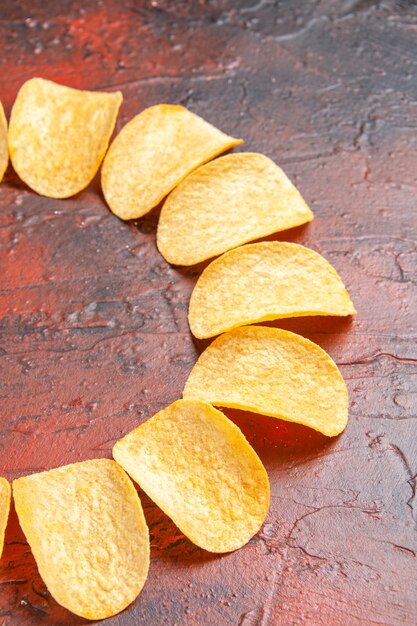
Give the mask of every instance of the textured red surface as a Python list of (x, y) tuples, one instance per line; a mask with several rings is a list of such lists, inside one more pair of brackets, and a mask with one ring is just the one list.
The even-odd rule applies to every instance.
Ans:
[[(416, 294), (413, 290), (416, 260), (417, 87), (415, 82), (417, 14), (415, 2), (348, 1), (158, 1), (151, 2), (19, 0), (0, 4), (1, 94), (8, 115), (19, 86), (31, 76), (41, 76), (80, 88), (122, 90), (125, 98), (117, 128), (144, 107), (160, 102), (182, 103), (231, 134), (246, 138), (245, 150), (261, 151), (277, 161), (297, 184), (317, 216), (312, 224), (281, 235), (279, 239), (302, 242), (324, 254), (343, 276), (359, 312), (356, 320), (304, 319), (279, 323), (318, 342), (338, 363), (350, 389), (350, 421), (344, 435), (333, 441), (305, 428), (264, 417), (228, 411), (257, 450), (270, 473), (272, 496), (270, 513), (260, 533), (242, 550), (221, 557), (205, 553), (189, 543), (147, 497), (142, 496), (152, 537), (152, 561), (149, 579), (140, 597), (126, 611), (105, 623), (116, 625), (314, 625), (416, 624), (416, 519)], [(199, 268), (184, 270), (168, 266), (154, 247), (157, 211), (136, 223), (122, 223), (107, 210), (97, 181), (75, 198), (59, 201), (39, 197), (24, 186), (10, 168), (0, 190), (0, 474), (12, 478), (66, 463), (111, 454), (112, 443), (138, 423), (177, 398), (203, 344), (194, 343), (187, 326), (187, 305)], [(13, 511), (0, 568), (0, 625), (86, 624), (57, 605), (46, 591)]]

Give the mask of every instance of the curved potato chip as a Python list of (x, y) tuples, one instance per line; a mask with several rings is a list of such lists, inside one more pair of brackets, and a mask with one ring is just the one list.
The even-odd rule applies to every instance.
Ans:
[(8, 165), (9, 156), (8, 149), (8, 141), (7, 136), (8, 132), (7, 127), (7, 122), (2, 104), (0, 101), (0, 183), (3, 177)]
[(196, 284), (191, 297), (189, 309), (189, 324), (194, 335), (199, 338), (207, 338), (247, 324), (283, 318), (316, 315), (334, 315), (338, 316), (355, 315), (356, 311), (344, 286), (335, 269), (318, 253), (301, 245), (292, 243), (270, 242), (261, 242), (240, 247), (230, 251), (214, 261), (203, 271)]
[(0, 558), (3, 551), (4, 544), (4, 540), (5, 532), (9, 515), (10, 508), (11, 494), (11, 487), (8, 481), (4, 478), (0, 476)]
[(219, 411), (205, 402), (179, 400), (170, 405), (116, 443), (113, 449), (113, 456), (188, 538), (201, 548), (213, 552), (227, 552), (243, 546), (258, 531), (266, 516), (269, 504), (269, 483), (267, 474), (260, 460), (238, 427)]
[(135, 599), (145, 583), (149, 566), (149, 533), (137, 493), (128, 476), (112, 459), (95, 459), (20, 478), (13, 482), (13, 492), (19, 521), (35, 557), (40, 573), (50, 592), (57, 602), (74, 613), (88, 619), (104, 619), (121, 611)]
[(216, 338), (200, 356), (191, 372), (184, 389), (183, 397), (187, 399), (197, 399), (221, 406), (241, 409), (298, 423), (308, 426), (328, 436), (336, 436), (345, 429), (348, 416), (348, 392), (343, 379), (336, 365), (326, 352), (312, 342), (292, 332), (262, 326), (247, 326), (235, 329)]
[(22, 180), (31, 188), (42, 195), (55, 198), (65, 198), (74, 195), (86, 187), (95, 175), (107, 149), (115, 124), (119, 108), (123, 98), (121, 92), (109, 93), (84, 91), (71, 88), (40, 78), (32, 78), (21, 87), (12, 110), (8, 137), (10, 157), (14, 168)]
[(265, 155), (254, 153), (239, 153), (227, 155), (203, 166), (186, 178), (168, 197), (162, 208), (157, 231), (157, 244), (160, 252), (168, 262), (181, 265), (192, 265), (215, 256), (249, 241), (303, 224), (313, 219), (313, 214), (297, 190), (281, 169)]
[(132, 119), (121, 131), (113, 142), (104, 161), (102, 171), (102, 189), (107, 202), (112, 212), (122, 219), (127, 220), (141, 217), (153, 208), (186, 176), (197, 167), (230, 148), (244, 141), (228, 136), (182, 106), (159, 104), (146, 109)]

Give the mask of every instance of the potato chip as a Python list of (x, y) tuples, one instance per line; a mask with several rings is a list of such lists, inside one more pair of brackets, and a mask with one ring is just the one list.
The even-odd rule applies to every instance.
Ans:
[(318, 253), (301, 245), (292, 243), (270, 242), (261, 242), (240, 247), (230, 251), (214, 261), (203, 271), (196, 284), (190, 300), (189, 315), (190, 329), (197, 338), (207, 338), (247, 324), (283, 318), (316, 315), (330, 315), (343, 316), (357, 314), (348, 293), (335, 269)]
[(313, 214), (297, 190), (280, 168), (265, 155), (253, 153), (239, 153), (224, 156), (200, 168), (184, 180), (168, 197), (162, 209), (157, 232), (157, 244), (160, 252), (168, 262), (181, 265), (192, 265), (215, 256), (249, 241), (303, 224), (313, 219)]
[(64, 198), (72, 196), (85, 188), (95, 175), (106, 152), (122, 100), (121, 92), (109, 93), (82, 91), (64, 86), (39, 78), (33, 78), (24, 84), (18, 93), (11, 115), (9, 133), (9, 145), (10, 157), (14, 168), (22, 180), (30, 187), (41, 195), (56, 198)]
[(180, 400), (170, 405), (116, 443), (113, 449), (113, 456), (132, 477), (190, 540), (203, 549), (213, 552), (228, 552), (243, 546), (258, 531), (266, 516), (269, 504), (269, 483), (267, 474), (260, 460), (238, 427), (212, 406), (204, 402)]
[(7, 127), (7, 122), (2, 104), (0, 101), (0, 183), (3, 177), (8, 165), (9, 156), (8, 149), (8, 143), (7, 136), (8, 132)]
[(348, 392), (343, 379), (336, 365), (326, 352), (312, 342), (292, 332), (261, 326), (248, 326), (235, 329), (216, 338), (200, 356), (186, 383), (183, 394), (184, 399), (205, 401), (220, 406), (241, 409), (299, 423), (312, 428), (328, 436), (336, 436), (346, 427), (348, 415)]
[(0, 558), (3, 552), (4, 540), (5, 532), (9, 515), (11, 496), (11, 487), (8, 481), (4, 478), (0, 476)]
[(112, 144), (104, 161), (102, 171), (102, 186), (105, 197), (112, 212), (122, 219), (127, 220), (141, 217), (153, 208), (186, 176), (197, 167), (223, 152), (244, 141), (228, 136), (182, 106), (159, 104), (145, 110), (131, 120), (122, 130)]
[(13, 491), (16, 508), (20, 523), (34, 554), (40, 573), (50, 592), (57, 602), (74, 613), (88, 619), (104, 619), (121, 611), (135, 599), (145, 583), (149, 566), (149, 534), (137, 492), (127, 475), (112, 459), (96, 459), (62, 467), (14, 480)]

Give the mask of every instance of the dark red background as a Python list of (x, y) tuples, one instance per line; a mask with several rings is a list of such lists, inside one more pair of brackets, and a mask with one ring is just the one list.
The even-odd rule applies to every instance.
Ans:
[[(305, 335), (323, 346), (339, 364), (350, 391), (350, 422), (341, 437), (332, 441), (310, 430), (270, 418), (226, 412), (239, 424), (269, 470), (272, 495), (270, 513), (261, 531), (245, 548), (224, 556), (210, 555), (190, 544), (145, 495), (143, 501), (152, 539), (151, 575), (140, 597), (124, 612), (107, 622), (113, 625), (315, 625), (416, 624), (416, 517), (416, 295), (413, 284), (416, 263), (417, 83), (417, 6), (412, 1), (224, 1), (82, 2), (41, 0), (0, 2), (1, 97), (8, 115), (21, 83), (36, 75), (84, 89), (122, 90), (125, 97), (117, 129), (144, 107), (160, 102), (181, 103), (229, 133), (247, 139), (242, 149), (264, 152), (282, 166), (299, 187), (317, 217), (313, 223), (277, 237), (304, 243), (325, 255), (343, 276), (358, 311), (356, 320), (298, 319), (277, 324)], [(0, 416), (0, 473), (10, 478), (89, 458), (110, 455), (113, 442), (137, 424), (177, 398), (202, 346), (194, 343), (187, 326), (187, 304), (200, 267), (184, 270), (168, 266), (155, 247), (156, 212), (135, 223), (122, 223), (107, 210), (97, 180), (76, 198), (60, 201), (40, 197), (20, 182), (10, 167), (0, 190)], [(13, 511), (0, 568), (0, 625), (87, 624), (57, 605), (46, 591)]]

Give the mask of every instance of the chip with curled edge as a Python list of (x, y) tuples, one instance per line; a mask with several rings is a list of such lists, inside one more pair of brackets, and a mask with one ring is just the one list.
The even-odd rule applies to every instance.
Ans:
[(0, 558), (3, 550), (5, 531), (9, 515), (10, 508), (11, 494), (11, 487), (6, 478), (0, 477)]
[(20, 478), (13, 482), (13, 493), (19, 521), (35, 557), (40, 573), (50, 592), (57, 602), (79, 616), (89, 619), (104, 619), (121, 611), (135, 599), (145, 583), (149, 566), (149, 534), (138, 495), (130, 479), (118, 464), (108, 459), (95, 459)]
[(0, 101), (0, 181), (2, 180), (8, 165), (9, 156), (8, 149), (8, 143), (7, 136), (8, 132), (7, 127), (7, 122), (2, 104)]
[(165, 104), (159, 104), (146, 109), (132, 119), (121, 131), (111, 145), (102, 167), (102, 186), (104, 195), (112, 212), (122, 219), (127, 220), (141, 217), (153, 208), (185, 177), (197, 167), (243, 141), (227, 135), (198, 116), (181, 106)]
[(259, 458), (238, 427), (222, 413), (206, 402), (179, 400), (158, 413), (116, 443), (113, 449), (113, 456), (150, 497), (175, 523), (190, 540), (203, 549), (219, 553), (231, 551), (241, 547), (259, 530), (267, 514), (269, 503), (269, 483), (267, 474)]
[(31, 188), (42, 195), (55, 198), (66, 198), (74, 195), (86, 187), (96, 173), (107, 149), (115, 124), (119, 108), (123, 99), (121, 92), (108, 93), (77, 90), (40, 78), (34, 78), (29, 80), (21, 87), (12, 110), (8, 137), (10, 157), (14, 168), (22, 180)]
[(183, 398), (201, 400), (219, 406), (241, 409), (298, 423), (312, 428), (328, 436), (336, 436), (344, 430), (348, 417), (348, 392), (344, 381), (336, 365), (327, 353), (317, 345), (301, 336), (285, 330), (259, 326), (244, 326), (217, 337), (201, 355), (191, 372), (184, 388)]
[(189, 266), (221, 254), (228, 250), (253, 240), (306, 223), (313, 219), (313, 214), (298, 191), (285, 174), (272, 160), (259, 153), (239, 153), (223, 156), (201, 167), (190, 175), (169, 195), (162, 208), (157, 231), (157, 245), (162, 255), (170, 263)]
[(299, 244), (276, 242), (262, 242), (242, 246), (226, 253), (214, 261), (203, 271), (196, 284), (191, 297), (189, 309), (189, 321), (191, 330), (196, 337), (205, 338), (220, 334), (242, 325), (283, 318), (316, 315), (329, 315), (340, 316), (355, 315), (356, 311), (345, 287), (336, 271), (325, 258), (316, 252)]

